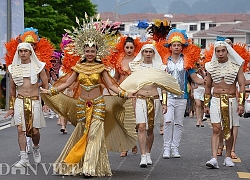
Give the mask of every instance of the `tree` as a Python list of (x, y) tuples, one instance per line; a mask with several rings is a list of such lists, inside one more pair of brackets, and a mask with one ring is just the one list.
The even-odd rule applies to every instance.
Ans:
[(24, 0), (24, 16), (25, 27), (33, 27), (39, 30), (39, 37), (45, 37), (48, 39), (58, 48), (61, 41), (62, 36), (65, 32), (64, 29), (71, 29), (72, 26), (76, 26), (75, 17), (80, 17), (78, 18), (84, 17), (85, 12), (90, 16), (96, 15), (96, 5), (92, 4), (90, 0), (80, 0), (82, 1), (76, 0)]

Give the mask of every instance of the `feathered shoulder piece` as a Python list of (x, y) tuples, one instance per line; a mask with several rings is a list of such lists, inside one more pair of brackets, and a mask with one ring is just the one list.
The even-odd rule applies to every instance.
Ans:
[(6, 64), (7, 68), (10, 64), (12, 64), (13, 59), (18, 45), (19, 43), (19, 39), (18, 37), (14, 39), (13, 37), (9, 42), (7, 42), (4, 44), (6, 49), (6, 52), (4, 57)]
[(243, 65), (243, 70), (244, 72), (249, 71), (250, 54), (250, 53), (248, 50), (247, 52), (246, 44), (242, 43), (235, 43), (234, 45), (233, 43), (233, 48), (244, 60), (245, 61)]
[[(236, 43), (231, 45), (233, 45), (233, 48), (241, 57), (245, 61), (243, 65), (243, 70), (244, 72), (249, 71), (250, 54), (250, 53), (248, 50), (247, 52), (246, 44), (242, 43)], [(212, 58), (214, 49), (214, 44), (209, 44), (209, 48), (205, 49), (204, 54), (205, 59), (203, 63), (204, 65), (206, 62), (210, 62)]]
[(31, 27), (32, 28), (25, 28), (23, 34), (20, 34), (17, 38), (13, 39), (12, 38), (9, 42), (5, 43), (6, 51), (5, 57), (4, 58), (6, 62), (6, 66), (12, 64), (13, 59), (19, 43), (21, 42), (25, 42), (32, 43), (36, 44), (35, 52), (38, 59), (46, 64), (45, 68), (48, 70), (52, 67), (52, 63), (51, 62), (54, 50), (54, 47), (50, 41), (45, 38), (39, 38), (38, 35), (38, 30)]
[(53, 53), (55, 48), (54, 47), (50, 41), (45, 38), (41, 38), (39, 42), (36, 45), (36, 47), (35, 52), (39, 60), (45, 63), (46, 63), (45, 68), (45, 69), (50, 70), (51, 67), (52, 69), (52, 64), (51, 60), (53, 59)]
[[(200, 61), (200, 55), (201, 51), (200, 47), (199, 47), (191, 42), (191, 40), (188, 40), (188, 44), (187, 46), (183, 46), (182, 55), (183, 53), (184, 63), (184, 67), (186, 70), (194, 68), (196, 68), (196, 63)], [(167, 65), (167, 61), (170, 56), (171, 56), (171, 52), (170, 48), (165, 48), (165, 53), (163, 58), (163, 64)]]
[(201, 63), (204, 65), (206, 62), (210, 62), (212, 58), (214, 49), (214, 44), (210, 44), (209, 43), (208, 48), (205, 49), (204, 54), (204, 59)]
[(182, 53), (184, 56), (184, 67), (186, 70), (191, 69), (196, 67), (196, 63), (199, 62), (200, 58), (201, 48), (196, 45), (191, 43), (190, 39), (189, 42), (188, 46), (184, 47)]
[(65, 49), (64, 50), (64, 55), (62, 63), (63, 67), (62, 65), (62, 71), (66, 73), (68, 73), (72, 70), (70, 69), (78, 63), (76, 62), (79, 62), (81, 58), (80, 59), (80, 55), (78, 55), (72, 54), (68, 52), (67, 48)]
[(169, 56), (171, 56), (171, 52), (169, 48), (164, 47), (164, 46), (166, 43), (166, 39), (163, 39), (155, 43), (155, 46), (158, 52), (161, 57), (163, 64), (166, 64)]

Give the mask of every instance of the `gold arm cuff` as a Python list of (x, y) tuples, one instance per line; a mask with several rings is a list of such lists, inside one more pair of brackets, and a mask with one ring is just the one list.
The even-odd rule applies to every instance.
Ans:
[(10, 96), (9, 99), (9, 109), (12, 110), (14, 109), (14, 105), (16, 97), (12, 96)]
[(48, 92), (49, 95), (52, 96), (57, 95), (59, 92), (57, 88), (56, 87), (52, 87)]
[(124, 90), (120, 90), (118, 93), (118, 97), (120, 97), (126, 99), (128, 98), (128, 93)]
[(245, 93), (239, 93), (238, 102), (239, 107), (240, 106), (244, 106), (245, 102)]
[(167, 93), (165, 92), (163, 93), (162, 94), (162, 104), (165, 105), (167, 104)]
[(209, 105), (210, 100), (211, 96), (211, 94), (204, 94), (204, 107), (208, 107)]

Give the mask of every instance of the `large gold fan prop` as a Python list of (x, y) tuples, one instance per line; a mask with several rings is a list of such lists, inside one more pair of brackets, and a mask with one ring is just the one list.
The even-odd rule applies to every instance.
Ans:
[(162, 70), (156, 69), (152, 67), (153, 68), (147, 68), (135, 71), (123, 81), (120, 85), (120, 87), (131, 93), (135, 93), (143, 87), (143, 86), (148, 85), (154, 85), (169, 92), (179, 95), (183, 94), (183, 91), (181, 90), (179, 85), (177, 81), (173, 76)]

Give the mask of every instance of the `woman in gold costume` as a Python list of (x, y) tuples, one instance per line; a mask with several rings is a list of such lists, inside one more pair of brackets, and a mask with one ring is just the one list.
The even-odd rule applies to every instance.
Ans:
[[(90, 23), (85, 23), (78, 28), (78, 30), (72, 33), (68, 30), (69, 35), (72, 39), (74, 43), (74, 47), (71, 46), (70, 52), (74, 53), (80, 57), (81, 61), (71, 68), (73, 72), (65, 82), (56, 87), (53, 87), (49, 90), (41, 89), (42, 97), (48, 106), (71, 121), (76, 127), (65, 146), (61, 154), (54, 164), (53, 166), (55, 171), (60, 174), (69, 175), (100, 176), (110, 176), (112, 175), (108, 158), (107, 147), (112, 150), (112, 148), (108, 141), (105, 142), (105, 137), (109, 136), (111, 132), (106, 132), (104, 123), (111, 123), (110, 116), (109, 119), (105, 119), (105, 111), (106, 103), (110, 103), (110, 101), (105, 102), (102, 85), (103, 83), (108, 88), (117, 93), (121, 100), (133, 96), (120, 88), (110, 76), (105, 66), (101, 61), (101, 58), (106, 55), (104, 51), (110, 52), (106, 42), (106, 34), (99, 30), (98, 28), (95, 28), (91, 19)], [(79, 95), (79, 99), (74, 99), (66, 96), (59, 92), (64, 90), (75, 82), (79, 82), (79, 87), (76, 91)], [(108, 128), (114, 128), (114, 123), (112, 123)], [(128, 144), (129, 138), (125, 137), (126, 141)], [(135, 141), (129, 143), (134, 145)], [(119, 141), (116, 137), (116, 144)], [(79, 25), (79, 20), (76, 21)], [(95, 24), (96, 27), (101, 27), (99, 26)]]

